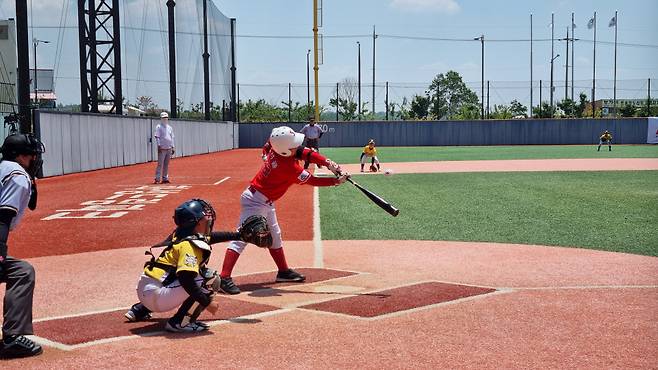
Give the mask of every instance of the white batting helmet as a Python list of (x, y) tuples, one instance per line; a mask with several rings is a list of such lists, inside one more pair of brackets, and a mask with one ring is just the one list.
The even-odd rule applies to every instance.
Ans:
[(292, 155), (295, 149), (301, 145), (304, 139), (305, 135), (297, 132), (286, 126), (282, 126), (273, 129), (269, 140), (273, 150), (278, 154), (285, 157), (288, 157)]

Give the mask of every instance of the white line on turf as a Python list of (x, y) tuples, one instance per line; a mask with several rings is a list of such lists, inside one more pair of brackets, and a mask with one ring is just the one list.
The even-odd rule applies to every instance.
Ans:
[(324, 268), (323, 255), (323, 248), (321, 236), (320, 212), (319, 203), (319, 191), (318, 187), (314, 187), (313, 198), (313, 235), (314, 257), (314, 267), (319, 268)]
[(213, 184), (214, 185), (218, 185), (228, 180), (229, 179), (231, 178), (228, 176), (224, 178), (223, 179), (218, 181)]

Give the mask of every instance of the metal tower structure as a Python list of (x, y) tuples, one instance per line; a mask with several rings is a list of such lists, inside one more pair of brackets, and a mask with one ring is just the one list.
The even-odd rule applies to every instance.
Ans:
[(121, 56), (120, 39), (119, 6), (119, 0), (78, 0), (78, 18), (81, 90), (81, 112), (99, 112), (98, 108), (99, 104), (105, 104), (112, 105), (110, 112), (116, 114), (122, 114)]

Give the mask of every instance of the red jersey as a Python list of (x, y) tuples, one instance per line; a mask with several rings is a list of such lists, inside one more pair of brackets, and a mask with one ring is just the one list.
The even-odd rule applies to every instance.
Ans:
[[(263, 194), (271, 201), (276, 201), (284, 195), (290, 186), (294, 184), (306, 184), (314, 186), (329, 186), (337, 184), (337, 179), (331, 177), (321, 178), (313, 176), (300, 165), (299, 160), (294, 154), (288, 158), (277, 154), (274, 150), (270, 150), (269, 143), (263, 149), (263, 153), (266, 157), (265, 161), (257, 174), (250, 182), (251, 186)], [(327, 162), (326, 158), (319, 154), (305, 147), (302, 156), (304, 157), (308, 156), (311, 163), (327, 166)]]

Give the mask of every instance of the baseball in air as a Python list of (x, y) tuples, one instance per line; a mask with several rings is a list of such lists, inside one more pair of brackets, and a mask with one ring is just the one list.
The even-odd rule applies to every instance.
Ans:
[(390, 176), (394, 174), (392, 173), (394, 173), (392, 169), (386, 169), (384, 172), (384, 173), (386, 176)]

